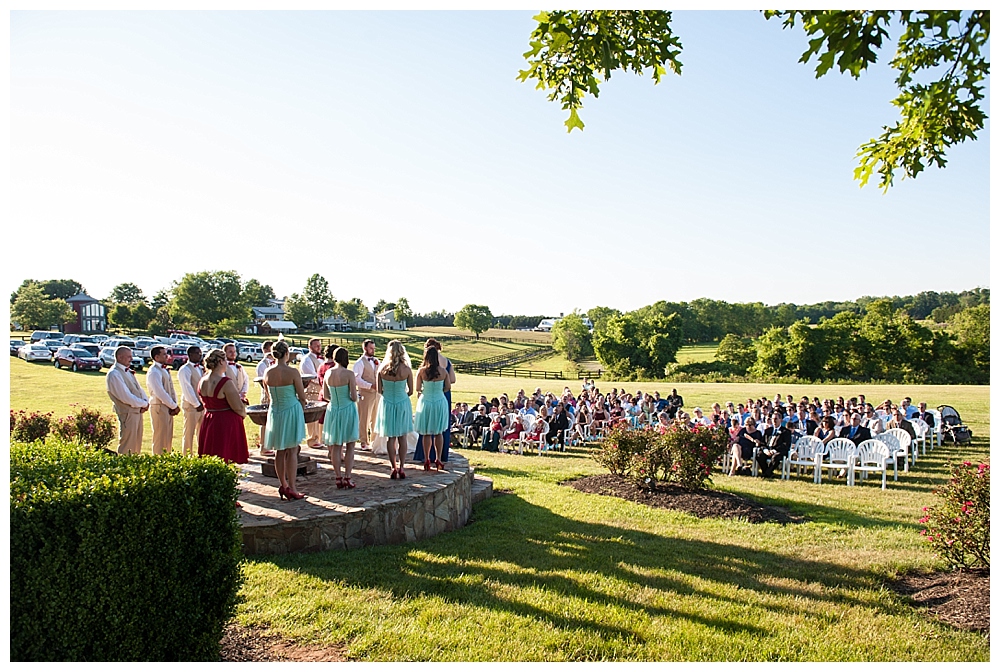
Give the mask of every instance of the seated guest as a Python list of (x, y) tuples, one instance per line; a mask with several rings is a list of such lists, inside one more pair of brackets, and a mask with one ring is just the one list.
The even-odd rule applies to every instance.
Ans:
[(775, 412), (770, 417), (769, 426), (764, 430), (763, 437), (765, 446), (758, 452), (757, 459), (760, 472), (763, 477), (769, 478), (773, 476), (773, 472), (778, 468), (791, 449), (791, 431), (786, 427), (782, 426), (780, 413)]
[(491, 452), (498, 452), (503, 432), (503, 428), (499, 416), (491, 419), (489, 426), (483, 432), (483, 436), (481, 448)]
[(918, 410), (919, 410), (919, 417), (931, 428), (935, 428), (935, 420), (934, 416), (927, 408), (926, 402), (920, 402)]
[(525, 429), (519, 415), (510, 426), (506, 428), (506, 430), (503, 435), (503, 439), (505, 442), (519, 439), (520, 435)]
[(885, 430), (885, 425), (883, 420), (875, 411), (874, 407), (870, 404), (866, 404), (866, 408), (862, 420), (862, 425), (868, 428), (872, 436), (883, 433)]
[(537, 411), (534, 405), (530, 400), (526, 400), (524, 405), (521, 410), (520, 415), (528, 415), (537, 416)]
[(590, 431), (591, 435), (595, 435), (601, 433), (607, 425), (610, 420), (610, 416), (602, 405), (596, 404), (591, 415), (591, 422)]
[(549, 426), (549, 430), (546, 435), (546, 444), (554, 444), (558, 440), (560, 451), (565, 451), (565, 445), (566, 433), (570, 427), (569, 419), (566, 410), (562, 403), (558, 403), (555, 408), (555, 412)]
[(854, 413), (851, 417), (850, 424), (844, 427), (840, 430), (839, 436), (843, 438), (848, 438), (857, 445), (864, 441), (873, 438), (869, 429), (861, 424), (861, 417), (860, 413)]
[(797, 421), (792, 424), (787, 426), (793, 430), (793, 435), (798, 437), (805, 436), (810, 436), (814, 435), (818, 425), (816, 421), (811, 418), (804, 411), (799, 414)]
[(919, 410), (915, 407), (911, 405), (911, 397), (905, 397), (900, 403), (900, 409), (906, 420), (912, 420), (920, 416)]
[(478, 412), (474, 417), (469, 427), (469, 436), (471, 441), (480, 441), (485, 431), (489, 426), (491, 422), (491, 418), (487, 413), (487, 409), (485, 405), (478, 406)]
[(900, 407), (894, 407), (892, 413), (892, 419), (887, 424), (887, 429), (898, 428), (904, 429), (910, 436), (912, 440), (916, 438), (916, 433), (911, 423), (904, 417)]
[(587, 409), (585, 405), (581, 405), (575, 416), (575, 435), (582, 441), (589, 439), (589, 428), (592, 422), (591, 414)]
[(673, 423), (666, 412), (667, 411), (661, 411), (657, 416), (657, 421), (655, 427), (659, 433), (663, 434), (671, 427)]
[(692, 422), (695, 426), (708, 426), (712, 424), (711, 419), (704, 415), (702, 409), (699, 407), (695, 407), (693, 411), (695, 416)]
[(736, 474), (738, 470), (744, 470), (745, 463), (753, 458), (753, 452), (755, 447), (762, 447), (764, 443), (763, 435), (752, 425), (747, 425), (740, 428), (737, 433), (732, 448), (732, 460), (729, 475), (732, 476)]
[(826, 445), (831, 440), (837, 436), (836, 423), (832, 416), (826, 416), (821, 419), (820, 425), (817, 429), (814, 434), (815, 437), (820, 439)]

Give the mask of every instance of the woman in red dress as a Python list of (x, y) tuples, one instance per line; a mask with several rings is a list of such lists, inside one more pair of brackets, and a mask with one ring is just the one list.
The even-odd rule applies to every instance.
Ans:
[(205, 359), (205, 364), (208, 371), (200, 381), (198, 393), (205, 407), (205, 414), (199, 433), (199, 455), (214, 455), (229, 463), (248, 463), (249, 455), (244, 423), (246, 408), (233, 381), (225, 375), (228, 364), (224, 351), (214, 348)]

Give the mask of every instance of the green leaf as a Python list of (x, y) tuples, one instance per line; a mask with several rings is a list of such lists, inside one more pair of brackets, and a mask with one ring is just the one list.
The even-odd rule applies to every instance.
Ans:
[(569, 117), (564, 123), (567, 128), (567, 132), (571, 132), (574, 128), (578, 128), (582, 131), (584, 128), (584, 124), (578, 114), (576, 109), (571, 109)]

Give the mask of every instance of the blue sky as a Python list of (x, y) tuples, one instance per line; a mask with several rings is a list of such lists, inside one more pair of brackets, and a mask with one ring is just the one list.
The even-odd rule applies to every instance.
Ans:
[(661, 83), (618, 72), (582, 110), (585, 131), (566, 134), (562, 109), (530, 84), (517, 81), (535, 12), (15, 12), (11, 14), (11, 219), (15, 228), (74, 244), (27, 244), (7, 265), (12, 290), (24, 278), (73, 277), (100, 298), (119, 282), (135, 282), (150, 295), (191, 271), (232, 269), (271, 285), (279, 295), (300, 291), (310, 273), (323, 273), (338, 298), (360, 297), (367, 303), (406, 296), (418, 313), (482, 302), (498, 313), (551, 314), (602, 304), (628, 310), (659, 300), (688, 300), (703, 296), (732, 301), (809, 302), (989, 286), (989, 125), (979, 141), (951, 149), (946, 170), (931, 169), (882, 193), (874, 184), (860, 190), (852, 177), (857, 147), (896, 120), (890, 54), (859, 80), (835, 74), (816, 80), (811, 66), (797, 63), (807, 38), (753, 12), (679, 12), (673, 18), (682, 43), (683, 76), (668, 75)]

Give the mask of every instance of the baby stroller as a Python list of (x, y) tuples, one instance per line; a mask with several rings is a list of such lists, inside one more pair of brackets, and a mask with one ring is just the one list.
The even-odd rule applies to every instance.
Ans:
[(971, 443), (972, 439), (972, 432), (967, 426), (963, 424), (958, 411), (952, 407), (947, 405), (938, 406), (941, 417), (943, 440), (950, 440), (954, 445)]

